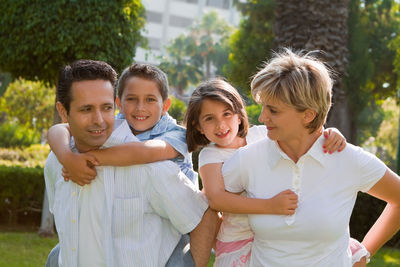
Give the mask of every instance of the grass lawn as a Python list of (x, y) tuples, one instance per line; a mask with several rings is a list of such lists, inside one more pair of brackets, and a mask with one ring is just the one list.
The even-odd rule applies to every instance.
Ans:
[[(57, 237), (51, 238), (41, 238), (34, 232), (0, 232), (0, 267), (43, 267), (47, 258), (48, 254), (58, 241)], [(373, 258), (368, 266), (381, 267), (400, 266), (400, 249), (383, 248)], [(212, 257), (208, 266), (211, 267), (214, 257)]]

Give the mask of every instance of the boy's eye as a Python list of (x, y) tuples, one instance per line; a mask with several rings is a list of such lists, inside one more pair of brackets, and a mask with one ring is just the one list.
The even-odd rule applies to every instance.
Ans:
[(158, 101), (154, 98), (147, 98), (147, 101), (150, 102), (155, 102)]
[(134, 101), (138, 98), (132, 97), (127, 97), (126, 100), (129, 101)]

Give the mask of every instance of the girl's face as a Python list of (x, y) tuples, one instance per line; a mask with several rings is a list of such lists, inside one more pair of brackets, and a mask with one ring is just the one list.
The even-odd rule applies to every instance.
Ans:
[(230, 109), (228, 105), (219, 101), (206, 99), (202, 102), (201, 111), (199, 117), (199, 124), (197, 127), (200, 132), (205, 135), (208, 140), (216, 144), (216, 146), (223, 148), (239, 148), (243, 142), (243, 138), (238, 137), (237, 135), (241, 121), (238, 114), (234, 114)]

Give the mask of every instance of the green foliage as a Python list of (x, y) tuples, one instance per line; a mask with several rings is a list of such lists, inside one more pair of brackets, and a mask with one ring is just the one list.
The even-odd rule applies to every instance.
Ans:
[(182, 101), (172, 96), (170, 96), (171, 100), (171, 105), (168, 111), (168, 112), (172, 117), (176, 119), (178, 123), (182, 123), (187, 109), (186, 104)]
[(19, 125), (35, 130), (39, 133), (41, 133), (52, 125), (53, 120), (55, 93), (55, 88), (46, 86), (43, 82), (36, 82), (19, 79), (9, 85), (6, 92), (0, 99), (0, 112), (4, 112), (10, 120), (16, 119)]
[(375, 137), (371, 137), (364, 142), (362, 146), (376, 155), (382, 160), (394, 171), (396, 170), (396, 152), (398, 139), (399, 125), (400, 111), (398, 106), (396, 102), (393, 98), (388, 98), (383, 102), (382, 107), (382, 114), (383, 120), (378, 129), (377, 133)]
[(166, 72), (169, 78), (171, 86), (174, 87), (178, 95), (183, 95), (184, 90), (191, 84), (196, 84), (202, 79), (207, 79), (211, 77), (212, 66), (216, 68), (216, 74), (221, 76), (223, 66), (227, 63), (229, 48), (229, 36), (232, 30), (224, 20), (218, 17), (217, 13), (211, 12), (202, 17), (201, 20), (196, 22), (194, 26), (190, 28), (187, 34), (182, 34), (172, 41), (170, 45), (166, 47), (168, 53), (167, 57), (161, 58), (161, 63), (159, 67)]
[[(396, 83), (397, 75), (393, 73), (394, 69), (393, 62), (396, 56), (394, 49), (399, 26), (398, 3), (392, 0), (375, 0), (367, 1), (353, 0), (350, 2), (349, 27), (349, 48), (350, 56), (347, 71), (347, 75), (344, 80), (344, 88), (348, 97), (354, 125), (353, 133), (358, 135), (358, 143), (363, 143), (370, 135), (375, 135), (381, 121), (380, 120), (379, 101), (390, 96), (395, 96), (396, 92)], [(376, 113), (372, 117), (370, 113)]]
[(28, 146), (32, 144), (39, 143), (40, 141), (40, 134), (35, 130), (19, 124), (15, 122), (6, 122), (0, 125), (0, 147), (21, 147)]
[(6, 90), (8, 86), (11, 81), (11, 75), (8, 73), (4, 73), (0, 72), (0, 98), (3, 95)]
[(273, 31), (274, 8), (275, 2), (272, 0), (251, 0), (244, 3), (238, 3), (237, 6), (242, 13), (244, 17), (240, 24), (239, 29), (231, 36), (230, 43), (231, 50), (229, 56), (229, 63), (224, 68), (224, 72), (229, 81), (230, 81), (246, 94), (249, 95), (250, 88), (249, 86), (250, 78), (257, 71), (257, 67), (270, 56), (274, 36)]
[(106, 61), (119, 71), (131, 63), (137, 45), (142, 39), (140, 31), (144, 24), (144, 9), (140, 0), (102, 1), (85, 0), (77, 1), (56, 0), (51, 2), (40, 0), (36, 1), (20, 0), (11, 1), (7, 0), (0, 0), (0, 70), (10, 72), (15, 77), (22, 77), (32, 80), (42, 80), (54, 84), (62, 66), (77, 59), (86, 58)]
[(0, 148), (0, 165), (8, 166), (31, 167), (44, 167), (45, 162), (50, 151), (50, 148), (48, 144), (44, 145), (39, 144), (35, 144), (25, 148), (13, 148), (15, 149)]
[(252, 125), (260, 125), (263, 124), (258, 121), (258, 118), (261, 112), (261, 105), (255, 104), (251, 104), (253, 105), (246, 106), (246, 111), (248, 116), (248, 120), (251, 126)]
[(43, 168), (30, 168), (16, 167), (0, 166), (0, 184), (2, 189), (0, 192), (0, 218), (8, 218), (7, 222), (13, 225), (18, 222), (18, 216), (22, 214), (26, 214), (30, 212), (41, 212), (44, 190)]

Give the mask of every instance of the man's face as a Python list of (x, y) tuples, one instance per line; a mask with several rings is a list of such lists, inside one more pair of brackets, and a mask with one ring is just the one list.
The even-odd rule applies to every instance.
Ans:
[(88, 80), (86, 81), (73, 82), (71, 89), (71, 95), (70, 110), (68, 115), (62, 104), (58, 102), (57, 105), (57, 109), (63, 121), (69, 123), (71, 134), (74, 138), (78, 151), (83, 152), (99, 148), (100, 146), (104, 144), (113, 131), (114, 117), (114, 96), (112, 84), (108, 81), (102, 80)]

